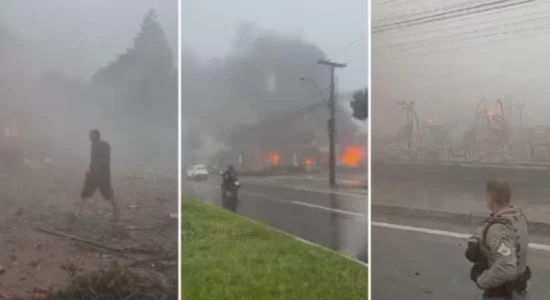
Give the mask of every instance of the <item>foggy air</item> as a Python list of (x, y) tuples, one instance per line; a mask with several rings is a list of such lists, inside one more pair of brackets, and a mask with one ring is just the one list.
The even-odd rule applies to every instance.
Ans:
[[(202, 275), (185, 276), (183, 281), (184, 299), (241, 299), (275, 294), (286, 299), (366, 299), (367, 227), (367, 123), (368, 119), (367, 54), (367, 3), (363, 1), (289, 1), (263, 2), (247, 0), (228, 3), (190, 0), (182, 2), (182, 158), (183, 176), (182, 180), (184, 220), (182, 252), (183, 272)], [(337, 252), (337, 257), (351, 260), (350, 266), (339, 260), (319, 278), (316, 268), (325, 265), (326, 261), (305, 258), (310, 243), (318, 244)], [(300, 242), (287, 244), (275, 229), (294, 235)], [(349, 267), (349, 276), (336, 279), (337, 269)], [(219, 278), (221, 273), (226, 278), (240, 278), (235, 284)], [(231, 213), (225, 214), (206, 204), (222, 207)], [(344, 289), (333, 289), (339, 281), (346, 282)], [(209, 282), (223, 282), (216, 288), (209, 288)], [(270, 227), (243, 220), (240, 216), (257, 221)], [(268, 268), (270, 274), (258, 275)]]
[[(373, 0), (372, 45), (372, 68), (373, 102), (371, 171), (373, 188), (371, 198), (372, 224), (372, 260), (373, 268), (372, 297), (376, 299), (422, 299), (431, 298), (460, 299), (541, 299), (547, 297), (547, 254), (529, 250), (527, 256), (527, 240), (544, 233), (548, 222), (549, 143), (550, 137), (547, 74), (549, 1), (484, 1), (451, 0), (393, 1)], [(491, 222), (504, 216), (508, 209), (513, 220), (520, 220), (504, 233), (514, 235), (516, 268), (504, 272), (495, 256), (485, 253), (480, 263), (464, 255), (466, 248), (476, 244), (454, 241), (463, 232), (466, 239), (479, 236), (479, 245), (501, 244), (500, 240), (489, 235), (476, 235), (477, 232), (488, 232)], [(393, 273), (386, 270), (410, 270), (410, 272)], [(483, 282), (483, 277), (492, 280), (490, 286)], [(418, 232), (412, 233), (411, 227), (423, 228)], [(489, 276), (498, 269), (499, 276)], [(434, 234), (436, 230), (448, 232)], [(495, 196), (497, 192), (507, 196)]]
[[(1, 225), (4, 230), (1, 248), (3, 256), (0, 262), (2, 286), (0, 297), (51, 297), (58, 299), (104, 298), (113, 291), (107, 282), (131, 282), (127, 285), (117, 285), (117, 292), (122, 298), (139, 291), (153, 299), (173, 299), (177, 293), (177, 106), (177, 1), (132, 1), (132, 5), (105, 0), (88, 3), (81, 1), (1, 1), (0, 6), (0, 196)], [(134, 266), (136, 272), (122, 272), (131, 263), (162, 254), (171, 254), (157, 265), (170, 265), (161, 271), (147, 266)], [(143, 279), (153, 273), (163, 278), (161, 283)]]

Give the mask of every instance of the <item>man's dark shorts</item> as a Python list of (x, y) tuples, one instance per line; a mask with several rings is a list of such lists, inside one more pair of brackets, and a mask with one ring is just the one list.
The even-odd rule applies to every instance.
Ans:
[(85, 179), (84, 186), (81, 193), (81, 198), (86, 199), (92, 197), (96, 190), (99, 190), (105, 200), (112, 200), (113, 196), (113, 188), (112, 188), (110, 172), (99, 172), (95, 173), (88, 173)]

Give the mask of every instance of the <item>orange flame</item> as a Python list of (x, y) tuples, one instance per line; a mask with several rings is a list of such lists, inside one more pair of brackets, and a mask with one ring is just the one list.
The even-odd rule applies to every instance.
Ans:
[(496, 116), (500, 116), (501, 115), (500, 110), (493, 108), (489, 108), (487, 109), (486, 110), (486, 114), (490, 117)]
[(305, 165), (308, 167), (310, 167), (313, 163), (312, 159), (308, 158), (305, 160)]
[(340, 159), (340, 164), (350, 167), (357, 167), (359, 163), (363, 160), (363, 155), (361, 152), (360, 148), (359, 148), (355, 146), (350, 145), (346, 146), (343, 154)]
[(279, 165), (280, 161), (280, 157), (278, 153), (276, 152), (274, 152), (270, 154), (270, 161), (272, 165)]

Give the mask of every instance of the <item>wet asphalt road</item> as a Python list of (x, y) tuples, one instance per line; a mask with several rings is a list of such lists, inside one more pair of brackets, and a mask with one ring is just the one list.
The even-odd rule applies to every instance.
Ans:
[[(464, 246), (465, 240), (453, 237), (394, 229), (373, 225), (372, 233), (372, 299), (400, 300), (405, 299), (415, 300), (420, 299), (426, 300), (441, 299), (453, 300), (480, 299), (481, 291), (476, 288), (469, 278), (471, 264), (464, 259)], [(530, 299), (550, 299), (550, 289), (547, 284), (550, 273), (550, 252), (530, 249), (529, 256), (529, 264), (532, 270), (533, 278), (529, 283)], [(426, 228), (444, 230), (462, 233), (469, 233), (473, 228), (426, 220), (417, 220), (394, 217), (373, 216), (373, 222), (382, 222)], [(530, 242), (549, 244), (550, 237), (532, 237)]]
[[(328, 184), (328, 174), (318, 174), (320, 175), (298, 176), (282, 176), (278, 177), (266, 178), (266, 180), (271, 181), (276, 181), (283, 184), (299, 185), (308, 186), (314, 186), (324, 188), (326, 188)], [(341, 175), (337, 175), (336, 181), (338, 186), (347, 189), (354, 189), (360, 193), (366, 194), (367, 186), (367, 175), (357, 176), (346, 174)]]
[(322, 245), (363, 261), (367, 262), (367, 225), (366, 218), (368, 205), (367, 200), (366, 190), (343, 187), (336, 190), (331, 190), (317, 180), (305, 180), (298, 178), (240, 178), (242, 186), (237, 201), (223, 201), (220, 192), (218, 178), (214, 177), (207, 181), (187, 183), (203, 201), (222, 206), (242, 215), (261, 222), (314, 243)]

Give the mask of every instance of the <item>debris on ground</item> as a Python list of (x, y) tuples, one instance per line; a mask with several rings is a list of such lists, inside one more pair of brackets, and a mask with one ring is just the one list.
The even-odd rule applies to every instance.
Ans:
[[(55, 163), (45, 164), (38, 160), (27, 162), (35, 167), (0, 173), (0, 209), (1, 213), (0, 224), (1, 241), (0, 246), (0, 300), (97, 299), (137, 300), (154, 299), (177, 299), (177, 270), (178, 230), (177, 223), (165, 216), (177, 209), (177, 201), (171, 202), (158, 201), (156, 195), (168, 199), (177, 199), (177, 178), (145, 178), (135, 172), (113, 172), (113, 181), (123, 218), (117, 223), (110, 222), (111, 210), (110, 204), (98, 195), (94, 196), (84, 213), (77, 219), (74, 214), (80, 206), (79, 191), (82, 181), (82, 170), (68, 163)], [(112, 268), (113, 263), (121, 267)], [(136, 292), (131, 295), (125, 291)]]
[(153, 270), (123, 267), (115, 263), (108, 267), (84, 275), (74, 276), (68, 286), (53, 292), (45, 299), (52, 300), (97, 299), (114, 300), (126, 299), (139, 300), (148, 300), (152, 299), (165, 300), (173, 300), (177, 299), (177, 277), (171, 277)]

